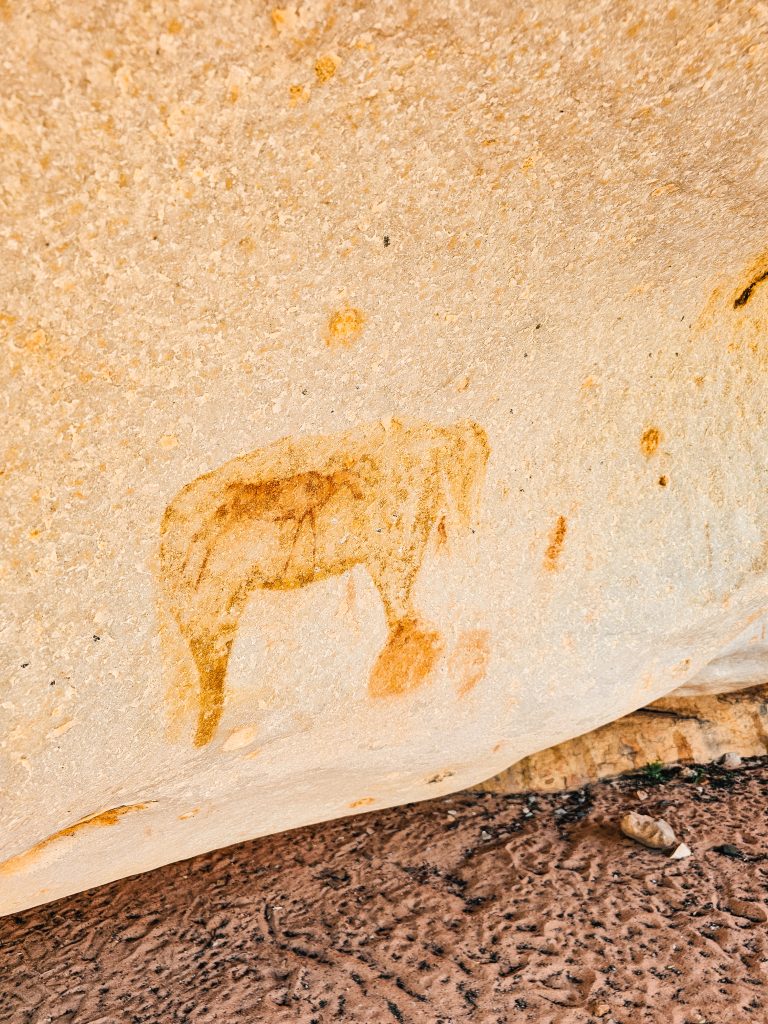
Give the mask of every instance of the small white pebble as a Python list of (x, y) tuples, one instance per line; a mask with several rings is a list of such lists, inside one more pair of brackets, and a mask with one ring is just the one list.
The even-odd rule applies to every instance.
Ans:
[(670, 859), (679, 860), (692, 856), (692, 850), (684, 843), (680, 843), (670, 855)]

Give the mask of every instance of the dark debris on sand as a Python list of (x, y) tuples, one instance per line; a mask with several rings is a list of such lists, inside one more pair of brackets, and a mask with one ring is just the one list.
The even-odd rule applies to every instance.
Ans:
[[(5, 1024), (202, 1024), (312, 1022), (524, 1024), (764, 1024), (768, 1019), (766, 903), (768, 884), (766, 817), (768, 759), (751, 759), (734, 771), (718, 766), (650, 770), (567, 794), (506, 796), (470, 793), (336, 821), (231, 847), (0, 920), (0, 1023)], [(618, 831), (618, 820), (628, 809), (667, 819), (694, 855), (680, 862), (632, 843)]]

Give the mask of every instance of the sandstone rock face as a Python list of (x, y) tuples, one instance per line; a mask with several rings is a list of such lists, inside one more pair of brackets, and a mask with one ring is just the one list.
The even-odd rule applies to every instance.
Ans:
[(750, 639), (768, 612), (767, 370), (768, 13), (753, 2), (621, 5), (401, 4), (304, 3), (283, 7), (193, 1), (110, 4), (65, 0), (54, 6), (0, 2), (0, 199), (3, 525), (0, 911), (10, 911), (239, 839), (476, 784), (521, 758), (610, 722), (684, 686), (697, 693), (759, 682), (766, 649)]
[(749, 690), (707, 697), (681, 697), (676, 693), (582, 736), (526, 757), (477, 788), (491, 792), (554, 792), (579, 788), (592, 781), (642, 769), (652, 763), (672, 764), (677, 762), (706, 763), (727, 756), (764, 756), (768, 751), (768, 685)]

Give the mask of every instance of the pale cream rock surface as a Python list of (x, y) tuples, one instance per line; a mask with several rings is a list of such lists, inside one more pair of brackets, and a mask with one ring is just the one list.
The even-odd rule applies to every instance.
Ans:
[(303, 3), (284, 7), (199, 0), (152, 3), (0, 1), (0, 324), (2, 328), (2, 693), (0, 697), (0, 908), (4, 913), (247, 837), (473, 785), (529, 754), (601, 726), (683, 686), (697, 692), (763, 682), (768, 573), (766, 370), (768, 363), (768, 8), (764, 2), (640, 3)]

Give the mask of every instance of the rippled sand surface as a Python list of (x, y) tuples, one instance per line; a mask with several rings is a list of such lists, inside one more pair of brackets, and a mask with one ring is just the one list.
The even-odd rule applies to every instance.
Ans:
[[(599, 1024), (737, 1024), (768, 1019), (767, 972), (768, 837), (766, 827), (768, 759), (753, 759), (739, 770), (703, 769), (699, 778), (683, 778), (678, 770), (598, 784), (588, 790), (539, 798), (471, 793), (342, 820), (245, 843), (0, 920), (0, 1022), (102, 1024), (282, 1022), (434, 1022)], [(618, 819), (628, 808), (665, 817), (694, 853), (680, 862), (636, 845), (618, 832)]]

